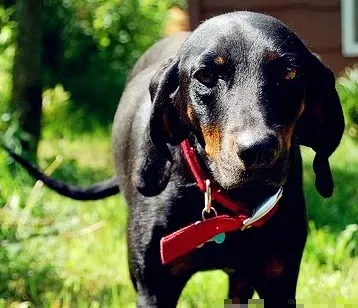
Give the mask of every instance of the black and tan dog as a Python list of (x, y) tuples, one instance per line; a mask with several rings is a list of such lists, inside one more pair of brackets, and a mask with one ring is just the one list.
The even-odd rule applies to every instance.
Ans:
[[(328, 159), (340, 142), (344, 127), (344, 121), (333, 74), (310, 52), (296, 35), (276, 19), (261, 14), (246, 12), (235, 12), (210, 19), (202, 24), (192, 33), (183, 33), (162, 40), (147, 51), (140, 59), (130, 75), (116, 114), (113, 127), (113, 147), (116, 170), (116, 178), (82, 190), (47, 177), (19, 157), (15, 156), (38, 178), (60, 193), (76, 199), (97, 199), (118, 193), (118, 183), (129, 205), (128, 238), (130, 273), (137, 293), (137, 306), (142, 307), (174, 307), (185, 284), (195, 272), (210, 269), (222, 269), (229, 275), (229, 297), (241, 302), (251, 298), (254, 289), (266, 303), (287, 304), (287, 299), (294, 299), (301, 258), (307, 235), (305, 203), (302, 186), (302, 169), (299, 145), (310, 146), (316, 153), (313, 165), (316, 176), (316, 187), (322, 196), (329, 197), (334, 189)], [(203, 194), (197, 187), (179, 144), (186, 139), (190, 141), (203, 168), (230, 198), (245, 204), (250, 211), (283, 186), (283, 194), (276, 212), (262, 227), (228, 233), (223, 244), (208, 243), (163, 266), (160, 255), (160, 242), (163, 237), (200, 219), (203, 206)], [(218, 214), (232, 214), (218, 203), (213, 203)]]

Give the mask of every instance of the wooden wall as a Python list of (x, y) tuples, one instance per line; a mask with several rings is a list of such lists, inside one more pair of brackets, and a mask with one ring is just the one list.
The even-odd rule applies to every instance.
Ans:
[(358, 63), (358, 58), (352, 58), (344, 57), (341, 52), (341, 11), (340, 0), (188, 0), (191, 29), (194, 29), (202, 21), (206, 19), (219, 14), (236, 10), (242, 10), (255, 11), (268, 14), (277, 18), (286, 24), (295, 31), (313, 52), (317, 53), (326, 64), (337, 74), (343, 71), (346, 66)]

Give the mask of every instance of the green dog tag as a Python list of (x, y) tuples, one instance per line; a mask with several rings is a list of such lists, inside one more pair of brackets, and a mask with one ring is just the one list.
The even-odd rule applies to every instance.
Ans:
[(219, 244), (223, 243), (226, 237), (225, 233), (221, 233), (212, 238), (212, 242), (213, 241), (217, 244)]

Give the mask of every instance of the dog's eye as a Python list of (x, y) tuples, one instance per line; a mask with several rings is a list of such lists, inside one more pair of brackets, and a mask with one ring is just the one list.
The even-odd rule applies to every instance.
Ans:
[(198, 70), (194, 75), (194, 78), (198, 80), (201, 83), (208, 87), (214, 87), (217, 82), (218, 78), (218, 76), (214, 73), (211, 71), (207, 69), (200, 69), (202, 70)]
[(297, 74), (297, 72), (295, 68), (291, 67), (287, 67), (283, 70), (282, 75), (282, 77), (287, 80), (292, 80), (296, 78)]

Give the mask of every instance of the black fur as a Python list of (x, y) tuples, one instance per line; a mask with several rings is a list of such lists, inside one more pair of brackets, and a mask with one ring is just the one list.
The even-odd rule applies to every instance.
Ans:
[[(281, 307), (287, 305), (287, 300), (294, 298), (300, 263), (307, 233), (305, 204), (302, 186), (302, 166), (299, 144), (310, 146), (316, 153), (314, 164), (317, 190), (325, 197), (332, 195), (333, 182), (328, 159), (339, 143), (344, 129), (344, 121), (332, 72), (313, 55), (296, 35), (276, 19), (262, 14), (246, 12), (236, 12), (209, 19), (192, 33), (179, 34), (160, 41), (145, 53), (135, 66), (129, 78), (115, 117), (113, 128), (113, 146), (117, 178), (129, 206), (128, 241), (130, 272), (138, 295), (137, 307), (174, 307), (185, 284), (196, 271), (222, 268), (229, 276), (229, 296), (239, 302), (245, 302), (256, 290), (267, 306)], [(254, 208), (281, 186), (285, 189), (277, 212), (263, 227), (229, 233), (223, 245), (209, 243), (166, 266), (160, 264), (159, 242), (162, 237), (200, 219), (203, 206), (203, 196), (194, 183), (178, 144), (187, 137), (196, 149), (203, 165), (230, 196)], [(218, 203), (214, 205), (219, 213), (227, 213)]]
[(38, 180), (41, 180), (46, 186), (60, 194), (67, 197), (77, 200), (84, 201), (97, 200), (105, 198), (119, 193), (119, 188), (116, 177), (111, 178), (94, 184), (86, 188), (71, 185), (55, 179), (49, 176), (42, 172), (36, 167), (27, 161), (22, 157), (4, 145), (1, 145), (11, 156), (14, 160), (21, 164), (30, 174)]

